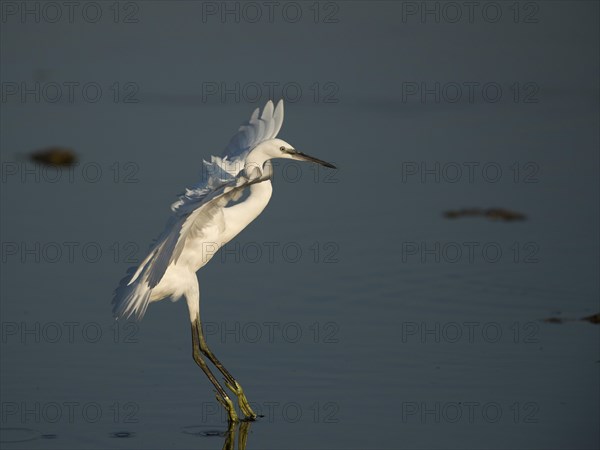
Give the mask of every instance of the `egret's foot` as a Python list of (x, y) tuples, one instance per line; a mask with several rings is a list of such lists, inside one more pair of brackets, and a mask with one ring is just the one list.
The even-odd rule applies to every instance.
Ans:
[(231, 391), (235, 393), (238, 399), (238, 404), (241, 410), (245, 416), (245, 420), (253, 421), (257, 418), (257, 414), (252, 410), (240, 384), (236, 380), (234, 386), (225, 379), (225, 384)]
[(239, 421), (235, 408), (232, 402), (228, 397), (224, 398), (222, 398), (217, 392), (216, 397), (216, 398), (226, 410), (228, 413), (228, 419), (229, 423), (235, 423)]

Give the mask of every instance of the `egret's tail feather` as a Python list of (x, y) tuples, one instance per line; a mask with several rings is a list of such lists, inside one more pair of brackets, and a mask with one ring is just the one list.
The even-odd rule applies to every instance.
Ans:
[(136, 271), (135, 267), (128, 270), (127, 275), (121, 281), (118, 288), (115, 291), (114, 297), (112, 301), (112, 306), (113, 315), (117, 318), (129, 319), (133, 316), (136, 320), (141, 320), (145, 313), (149, 304), (152, 291), (143, 277), (139, 277), (132, 283), (128, 284)]

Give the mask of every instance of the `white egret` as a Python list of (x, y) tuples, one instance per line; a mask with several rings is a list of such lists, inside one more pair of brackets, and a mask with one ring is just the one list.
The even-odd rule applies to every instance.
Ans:
[[(204, 161), (208, 176), (197, 185), (187, 190), (171, 207), (173, 213), (165, 230), (152, 246), (148, 255), (137, 268), (131, 268), (116, 290), (112, 304), (115, 317), (142, 319), (150, 303), (169, 298), (175, 301), (183, 297), (187, 302), (192, 331), (193, 358), (213, 384), (217, 392), (217, 399), (227, 410), (230, 423), (238, 420), (235, 408), (225, 389), (221, 386), (202, 357), (208, 358), (224, 376), (225, 385), (236, 394), (239, 406), (247, 420), (256, 419), (241, 386), (219, 361), (206, 344), (201, 327), (199, 305), (199, 286), (196, 272), (210, 260), (217, 250), (236, 236), (264, 210), (272, 195), (272, 166), (269, 159), (280, 158), (314, 162), (335, 169), (333, 165), (295, 150), (290, 144), (276, 137), (283, 123), (283, 101), (279, 100), (276, 108), (270, 100), (259, 116), (259, 107), (254, 111), (249, 121), (242, 125), (230, 141), (222, 157), (213, 156), (210, 162)], [(245, 191), (247, 196), (240, 201)]]

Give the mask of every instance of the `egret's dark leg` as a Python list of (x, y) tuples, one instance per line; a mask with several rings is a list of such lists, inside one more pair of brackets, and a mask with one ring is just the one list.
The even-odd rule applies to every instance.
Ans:
[(229, 416), (229, 422), (237, 422), (238, 420), (237, 414), (234, 405), (224, 389), (218, 382), (204, 360), (202, 359), (201, 350), (200, 336), (202, 336), (200, 329), (200, 323), (198, 317), (192, 324), (193, 357), (195, 361), (205, 374), (214, 386), (217, 391), (216, 398), (224, 407), (227, 411)]
[[(246, 420), (254, 420), (257, 416), (250, 406), (241, 386), (217, 358), (209, 348), (204, 338), (200, 325), (198, 328), (198, 334), (200, 350), (217, 368), (223, 375), (225, 379), (225, 383), (230, 390), (236, 394), (239, 406), (244, 415)], [(199, 319), (196, 320), (199, 324)]]

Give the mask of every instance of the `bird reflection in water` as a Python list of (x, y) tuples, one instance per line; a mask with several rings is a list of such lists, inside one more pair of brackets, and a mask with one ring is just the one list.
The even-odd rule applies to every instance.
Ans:
[(236, 430), (237, 428), (239, 430), (238, 439), (238, 450), (245, 450), (247, 443), (247, 439), (251, 424), (251, 421), (243, 421), (238, 424), (233, 423), (229, 423), (229, 427), (227, 431), (223, 447), (222, 446), (223, 450), (235, 450)]
[(191, 431), (197, 428), (196, 426), (188, 427), (184, 431), (185, 434), (190, 434), (201, 437), (223, 437), (224, 439), (222, 449), (225, 450), (236, 450), (236, 439), (237, 441), (237, 450), (246, 450), (248, 436), (252, 421), (246, 420), (235, 422), (229, 422), (227, 430), (224, 431), (216, 430)]

